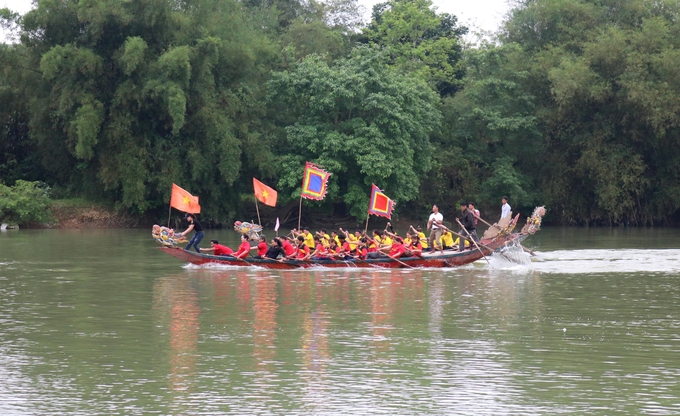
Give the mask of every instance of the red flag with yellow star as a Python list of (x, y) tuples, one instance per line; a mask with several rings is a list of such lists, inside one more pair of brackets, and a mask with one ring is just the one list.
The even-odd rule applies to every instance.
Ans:
[(196, 214), (200, 213), (201, 208), (199, 204), (199, 198), (190, 194), (190, 193), (173, 183), (172, 188), (171, 195), (170, 206), (184, 212), (189, 213)]
[(266, 205), (274, 207), (276, 205), (277, 197), (277, 191), (254, 178), (253, 177), (253, 182), (255, 197), (261, 202)]

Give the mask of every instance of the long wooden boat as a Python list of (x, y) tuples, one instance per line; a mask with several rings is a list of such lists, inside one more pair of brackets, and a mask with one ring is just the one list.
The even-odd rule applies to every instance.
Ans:
[(306, 261), (290, 260), (283, 261), (268, 259), (261, 259), (249, 257), (243, 260), (230, 256), (218, 256), (190, 251), (174, 246), (159, 247), (164, 252), (183, 261), (198, 265), (211, 264), (219, 264), (246, 267), (253, 266), (271, 269), (289, 269), (321, 267), (326, 268), (442, 268), (459, 266), (471, 263), (480, 259), (485, 255), (489, 255), (494, 251), (498, 250), (509, 244), (516, 242), (518, 243), (529, 235), (525, 233), (514, 233), (503, 237), (498, 237), (491, 239), (482, 239), (481, 243), (488, 248), (466, 250), (462, 252), (451, 250), (445, 250), (443, 254), (439, 252), (431, 253), (424, 253), (422, 257), (403, 257), (395, 260), (388, 257), (376, 259), (358, 260), (310, 260)]

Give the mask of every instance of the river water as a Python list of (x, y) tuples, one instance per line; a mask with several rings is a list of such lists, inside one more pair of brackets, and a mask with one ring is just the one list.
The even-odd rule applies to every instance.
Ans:
[[(203, 267), (189, 266), (157, 250), (148, 230), (14, 230), (0, 233), (0, 415), (261, 415), (360, 414), (417, 415), (680, 414), (680, 240), (675, 229), (621, 229), (546, 228), (525, 242), (538, 255), (533, 258), (515, 251), (457, 269), (360, 270), (356, 269), (273, 271), (255, 268)], [(238, 238), (233, 231), (208, 231), (206, 239), (217, 238), (235, 247)]]

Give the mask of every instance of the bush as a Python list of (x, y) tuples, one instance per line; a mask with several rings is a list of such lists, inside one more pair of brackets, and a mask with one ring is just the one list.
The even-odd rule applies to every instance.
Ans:
[(21, 180), (17, 180), (13, 188), (0, 183), (0, 222), (16, 223), (20, 225), (28, 223), (45, 222), (50, 220), (51, 216), (48, 208), (50, 203), (49, 192), (49, 187), (41, 182), (33, 182)]

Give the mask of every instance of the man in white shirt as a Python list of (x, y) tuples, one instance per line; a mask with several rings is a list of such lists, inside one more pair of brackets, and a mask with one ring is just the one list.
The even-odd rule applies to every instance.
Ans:
[(506, 216), (510, 215), (511, 211), (511, 207), (508, 203), (508, 197), (503, 195), (502, 200), (502, 208), (501, 219), (505, 218)]
[(442, 246), (440, 240), (443, 230), (441, 227), (443, 222), (443, 215), (439, 213), (438, 206), (434, 205), (433, 204), (432, 213), (429, 217), (427, 228), (431, 230), (428, 240), (429, 247), (430, 247), (432, 252), (436, 251), (434, 242), (439, 247), (441, 252), (443, 253)]

